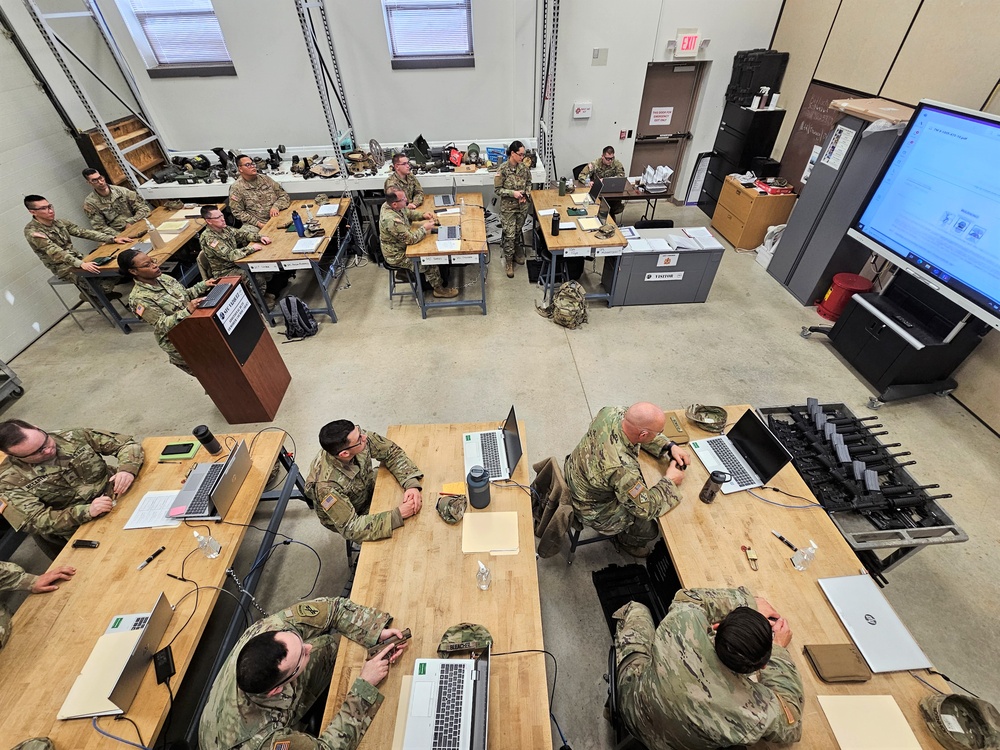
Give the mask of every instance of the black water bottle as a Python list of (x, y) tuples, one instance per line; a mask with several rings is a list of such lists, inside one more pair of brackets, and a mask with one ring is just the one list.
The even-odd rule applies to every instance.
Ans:
[(560, 215), (558, 211), (555, 211), (552, 215), (552, 224), (551, 233), (553, 237), (559, 234), (560, 226)]

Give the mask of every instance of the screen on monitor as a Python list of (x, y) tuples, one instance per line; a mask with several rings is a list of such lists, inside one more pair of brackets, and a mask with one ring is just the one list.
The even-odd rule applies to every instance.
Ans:
[(1000, 141), (1000, 117), (930, 101), (921, 102), (883, 169), (848, 234), (995, 328), (1000, 328)]

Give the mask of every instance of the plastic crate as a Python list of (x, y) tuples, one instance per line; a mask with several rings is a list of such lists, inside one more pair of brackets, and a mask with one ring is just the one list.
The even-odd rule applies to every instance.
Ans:
[(631, 601), (640, 602), (650, 609), (655, 624), (659, 623), (664, 614), (660, 601), (652, 585), (647, 569), (643, 565), (633, 564), (622, 566), (613, 564), (592, 573), (592, 577), (605, 617), (610, 633), (614, 637), (616, 626), (613, 615), (619, 608)]

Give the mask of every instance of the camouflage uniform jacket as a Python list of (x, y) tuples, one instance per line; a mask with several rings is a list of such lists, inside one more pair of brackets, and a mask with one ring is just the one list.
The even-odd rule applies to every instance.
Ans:
[(252, 181), (247, 181), (241, 175), (229, 190), (229, 202), (234, 216), (242, 222), (256, 228), (258, 223), (266, 223), (270, 218), (270, 208), (281, 210), (290, 207), (290, 198), (286, 191), (271, 178), (263, 175), (259, 175)]
[(251, 243), (258, 242), (260, 237), (256, 229), (247, 228), (235, 229), (227, 226), (220, 233), (208, 226), (203, 230), (200, 236), (200, 248), (204, 251), (209, 262), (213, 278), (218, 278), (229, 275), (247, 275), (247, 269), (234, 262), (253, 253), (248, 247)]
[(392, 441), (374, 432), (363, 431), (369, 440), (363, 451), (346, 464), (324, 450), (320, 451), (311, 466), (306, 485), (306, 493), (313, 501), (317, 515), (324, 526), (343, 535), (348, 540), (357, 542), (389, 538), (394, 530), (404, 524), (399, 508), (376, 514), (369, 514), (376, 474), (372, 464), (373, 459), (383, 462), (404, 489), (420, 488), (423, 475), (400, 447)]
[(201, 750), (253, 750), (281, 747), (280, 739), (288, 740), (294, 749), (311, 748), (318, 750), (352, 750), (357, 746), (384, 699), (375, 687), (359, 678), (355, 680), (340, 711), (317, 739), (293, 730), (311, 706), (306, 699), (314, 697), (320, 687), (329, 686), (334, 662), (329, 662), (329, 672), (311, 660), (304, 672), (283, 687), (280, 693), (270, 697), (265, 694), (248, 694), (239, 689), (236, 680), (236, 662), (244, 644), (261, 632), (294, 631), (307, 643), (331, 634), (340, 634), (366, 646), (374, 645), (392, 618), (387, 613), (357, 604), (345, 598), (320, 598), (298, 604), (255, 623), (240, 637), (215, 680), (200, 720), (199, 743)]
[[(78, 526), (90, 521), (89, 502), (106, 492), (109, 479), (115, 471), (122, 471), (137, 475), (142, 465), (144, 455), (140, 444), (129, 435), (84, 428), (49, 432), (55, 442), (58, 452), (53, 459), (41, 464), (29, 464), (10, 456), (0, 469), (0, 497), (15, 506), (25, 517), (25, 530), (52, 540), (68, 539)], [(116, 456), (118, 464), (117, 470), (110, 468), (101, 456)]]
[(71, 222), (57, 219), (49, 227), (33, 219), (24, 227), (24, 236), (29, 245), (46, 267), (62, 280), (75, 280), (76, 276), (72, 269), (81, 268), (83, 256), (73, 246), (70, 235), (98, 242), (105, 243), (114, 241), (115, 233), (85, 229)]
[(128, 300), (130, 308), (153, 328), (157, 344), (169, 355), (172, 361), (176, 358), (183, 364), (183, 360), (168, 338), (168, 333), (182, 320), (191, 315), (186, 306), (188, 302), (204, 295), (210, 288), (206, 282), (200, 282), (189, 288), (185, 287), (173, 277), (162, 275), (150, 284), (136, 280)]
[(394, 210), (387, 204), (383, 204), (379, 218), (379, 234), (383, 255), (388, 263), (393, 266), (406, 268), (407, 264), (406, 253), (406, 246), (415, 244), (426, 236), (426, 230), (422, 227), (413, 228), (411, 222), (424, 220), (423, 214), (419, 210), (412, 209)]
[(93, 228), (98, 231), (113, 232), (122, 232), (128, 225), (148, 217), (152, 208), (134, 191), (114, 185), (109, 185), (110, 193), (106, 196), (101, 196), (95, 191), (91, 191), (84, 200), (83, 207)]
[(494, 178), (495, 193), (501, 200), (501, 209), (505, 206), (518, 206), (518, 200), (512, 196), (515, 191), (524, 191), (530, 202), (531, 176), (530, 169), (524, 161), (515, 167), (511, 161), (505, 161), (498, 169)]
[[(0, 591), (21, 590), (30, 590), (37, 580), (37, 576), (28, 573), (14, 563), (6, 562), (0, 562)], [(4, 646), (10, 637), (11, 629), (10, 615), (4, 608), (0, 606), (0, 649)]]
[[(585, 524), (604, 534), (618, 534), (630, 526), (635, 519), (654, 520), (679, 504), (680, 496), (674, 483), (664, 476), (653, 487), (647, 487), (642, 475), (638, 460), (639, 445), (632, 445), (622, 432), (622, 422), (626, 410), (622, 407), (604, 407), (595, 418), (587, 433), (565, 463), (564, 474), (571, 492), (574, 509)], [(640, 446), (658, 458), (669, 443), (661, 433), (651, 442)]]
[(600, 156), (593, 163), (593, 168), (585, 168), (581, 171), (579, 179), (582, 181), (591, 180), (595, 178), (604, 179), (607, 177), (621, 177), (626, 175), (622, 164), (619, 160), (614, 159), (611, 165), (606, 165)]
[(405, 178), (393, 171), (389, 175), (385, 181), (383, 190), (387, 191), (391, 188), (402, 190), (405, 193), (407, 204), (413, 204), (417, 207), (420, 207), (424, 199), (424, 194), (421, 185), (416, 177), (410, 173)]
[(616, 643), (619, 672), (618, 682), (623, 717), (631, 732), (651, 750), (707, 750), (722, 747), (752, 745), (762, 740), (780, 743), (797, 742), (801, 736), (801, 712), (804, 700), (802, 683), (789, 652), (775, 643), (769, 663), (757, 673), (756, 681), (725, 668), (715, 653), (713, 625), (738, 606), (756, 607), (754, 598), (746, 588), (732, 589), (687, 589), (677, 593), (667, 615), (655, 629), (648, 608), (633, 602), (618, 610), (614, 616), (619, 621)]

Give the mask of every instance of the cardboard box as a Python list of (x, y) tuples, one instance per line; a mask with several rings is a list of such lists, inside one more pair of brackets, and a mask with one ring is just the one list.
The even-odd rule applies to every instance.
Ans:
[(911, 107), (879, 98), (871, 99), (844, 99), (831, 101), (830, 108), (873, 122), (877, 120), (886, 120), (894, 124), (908, 122), (914, 111)]

